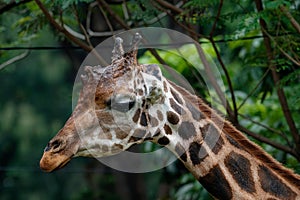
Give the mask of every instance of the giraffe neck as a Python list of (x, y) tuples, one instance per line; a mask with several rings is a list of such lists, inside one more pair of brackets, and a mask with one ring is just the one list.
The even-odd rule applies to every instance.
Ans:
[(160, 137), (156, 142), (167, 147), (179, 157), (186, 167), (205, 188), (215, 197), (221, 199), (300, 199), (300, 177), (284, 167), (255, 144), (248, 140), (244, 135), (228, 122), (223, 119), (219, 116), (199, 98), (191, 94), (184, 89), (171, 82), (164, 82), (164, 91), (172, 94), (168, 101), (175, 112), (168, 111), (166, 115), (167, 119)]

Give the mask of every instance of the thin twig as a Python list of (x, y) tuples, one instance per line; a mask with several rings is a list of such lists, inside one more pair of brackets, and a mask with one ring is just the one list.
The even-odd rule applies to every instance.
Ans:
[(114, 35), (113, 31), (114, 32), (112, 25), (107, 16), (105, 12), (102, 7), (98, 4), (98, 7), (103, 15), (104, 19), (105, 19), (106, 23), (108, 26), (108, 27), (110, 30), (112, 34), (113, 35)]
[(27, 50), (26, 51), (19, 55), (12, 58), (1, 64), (0, 65), (0, 70), (4, 69), (5, 67), (18, 61), (24, 58), (29, 55), (29, 52), (31, 51)]
[(241, 108), (245, 103), (248, 99), (248, 98), (252, 96), (253, 94), (257, 89), (262, 82), (268, 74), (270, 70), (270, 68), (268, 68), (261, 78), (256, 85), (250, 92), (240, 105), (239, 105), (237, 109), (240, 110)]
[[(193, 29), (192, 29), (181, 23), (177, 20), (175, 18), (173, 14), (172, 14), (167, 10), (163, 8), (158, 6), (159, 5), (153, 4), (152, 4), (155, 8), (161, 11), (166, 13), (170, 18), (173, 22), (188, 32), (193, 32)], [(198, 38), (204, 38), (208, 39), (208, 37), (198, 33), (194, 32), (194, 33), (197, 37)]]
[[(214, 77), (213, 73), (210, 68), (209, 64), (204, 53), (202, 49), (197, 42), (197, 44), (195, 44), (198, 54), (203, 63), (204, 68), (208, 76), (208, 78), (212, 84), (212, 85), (220, 99), (223, 106), (226, 110), (229, 115), (232, 116), (232, 111), (230, 107), (229, 108), (229, 103), (225, 97), (225, 96)], [(203, 37), (205, 37), (199, 34), (189, 27), (185, 26), (187, 25), (182, 24), (176, 20), (174, 18), (168, 11), (163, 9), (164, 8), (159, 8), (153, 4), (156, 8), (162, 10), (162, 11), (167, 13), (171, 18), (176, 23), (186, 30), (192, 38), (196, 41), (198, 41), (199, 36)]]
[(268, 126), (266, 126), (266, 125), (254, 120), (249, 117), (247, 117), (247, 116), (240, 113), (239, 112), (239, 116), (243, 117), (243, 118), (248, 120), (255, 124), (264, 128), (267, 130), (271, 131), (279, 135), (284, 138), (289, 147), (292, 147), (292, 145), (286, 135), (282, 132)]
[(155, 0), (158, 4), (165, 8), (170, 10), (178, 14), (180, 14), (184, 13), (184, 9), (183, 11), (182, 9), (171, 4), (170, 3), (163, 0)]
[(299, 160), (300, 160), (300, 158), (296, 151), (291, 148), (288, 147), (279, 143), (273, 141), (263, 136), (257, 134), (242, 126), (238, 124), (236, 126), (239, 130), (256, 139), (271, 146), (275, 147), (275, 148), (283, 151), (290, 154)]
[(219, 19), (223, 5), (223, 0), (220, 0), (219, 7), (218, 8), (217, 15), (213, 24), (211, 31), (209, 35), (210, 35), (210, 38), (214, 38), (213, 37), (217, 23)]
[[(116, 14), (104, 0), (97, 0), (97, 1), (100, 5), (100, 6), (104, 7), (105, 10), (120, 24), (124, 29), (129, 30), (130, 30), (130, 27)], [(159, 55), (154, 49), (149, 49), (149, 50), (151, 53), (161, 64), (166, 65), (166, 63)], [(143, 39), (142, 39), (145, 44), (147, 42), (144, 37)]]
[(293, 26), (298, 33), (300, 34), (300, 26), (299, 24), (287, 9), (285, 6), (281, 5), (280, 8), (280, 9), (286, 16), (290, 21)]
[(232, 112), (229, 106), (229, 104), (225, 96), (223, 91), (221, 89), (217, 82), (215, 77), (212, 72), (209, 64), (207, 60), (203, 50), (200, 45), (200, 44), (196, 43), (198, 44), (195, 43), (196, 48), (199, 56), (201, 60), (205, 70), (208, 77), (208, 78), (213, 86), (222, 103), (222, 104), (227, 111), (228, 112)]
[(265, 29), (265, 28), (262, 27), (262, 32), (267, 36), (273, 41), (275, 45), (283, 55), (296, 65), (300, 67), (300, 63), (294, 59), (279, 46), (275, 40)]
[(221, 14), (221, 12), (223, 5), (223, 0), (220, 0), (219, 6), (218, 8), (217, 15), (213, 24), (211, 31), (209, 35), (210, 36), (209, 39), (212, 44), (212, 45), (222, 69), (224, 71), (228, 86), (231, 96), (233, 107), (233, 111), (228, 113), (232, 121), (237, 122), (238, 120), (238, 110), (237, 108), (235, 95), (231, 80), (230, 76), (222, 59), (219, 51), (214, 41), (213, 37), (217, 23)]
[(42, 11), (51, 24), (59, 31), (64, 34), (67, 38), (79, 46), (83, 49), (95, 55), (99, 62), (99, 64), (104, 66), (108, 65), (106, 61), (99, 55), (97, 51), (92, 51), (93, 49), (94, 48), (90, 46), (80, 40), (79, 40), (73, 35), (69, 32), (62, 26), (59, 25), (51, 15), (43, 4), (40, 0), (35, 0), (36, 3)]
[[(228, 112), (229, 115), (231, 119), (232, 120), (237, 122), (238, 120), (238, 110), (237, 108), (235, 95), (231, 80), (228, 70), (226, 68), (225, 64), (224, 64), (219, 51), (218, 50), (216, 45), (212, 37), (210, 40), (212, 44), (214, 50), (217, 56), (217, 58), (219, 62), (221, 67), (224, 72), (227, 81), (228, 87), (230, 92), (233, 105), (233, 111)], [(230, 106), (230, 104), (227, 105)], [(231, 108), (230, 110), (232, 110)]]
[(85, 39), (87, 42), (89, 46), (93, 48), (93, 46), (91, 42), (88, 34), (85, 28), (80, 21), (78, 12), (76, 7), (73, 3), (73, 9), (75, 13), (75, 15), (77, 22), (85, 37)]
[(97, 0), (98, 4), (104, 8), (119, 24), (124, 28), (128, 30), (129, 30), (130, 27), (116, 14), (104, 0)]

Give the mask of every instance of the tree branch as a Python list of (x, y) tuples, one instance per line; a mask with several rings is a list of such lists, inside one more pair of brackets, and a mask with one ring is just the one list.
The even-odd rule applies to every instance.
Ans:
[(223, 91), (222, 91), (215, 78), (215, 77), (212, 72), (209, 64), (207, 60), (203, 50), (200, 45), (201, 44), (195, 44), (198, 54), (203, 64), (205, 70), (208, 77), (208, 78), (213, 86), (222, 103), (222, 104), (229, 114), (230, 116), (232, 113), (232, 111), (229, 105), (230, 105), (225, 96)]
[(270, 70), (270, 68), (268, 68), (258, 82), (253, 89), (249, 92), (247, 96), (239, 106), (237, 109), (239, 109), (237, 110), (241, 109), (241, 107), (245, 104), (249, 97), (253, 95), (253, 94), (256, 90), (266, 77), (268, 74)]
[[(233, 107), (233, 112), (231, 108), (228, 113), (230, 120), (236, 123), (238, 122), (238, 110), (237, 108), (235, 95), (230, 77), (225, 65), (218, 50), (215, 42), (214, 41), (213, 37), (217, 23), (221, 14), (221, 12), (223, 5), (223, 0), (220, 0), (220, 1), (216, 17), (210, 33), (210, 39), (209, 39), (212, 44), (214, 50), (217, 56), (217, 58), (225, 74), (226, 79), (228, 84), (228, 86), (231, 96)], [(229, 103), (228, 106), (230, 106)]]
[(107, 25), (108, 25), (108, 27), (112, 34), (113, 36), (114, 29), (113, 31), (113, 27), (107, 16), (107, 15), (101, 6), (98, 4), (98, 7), (100, 11), (103, 15), (104, 19), (105, 20)]
[(230, 107), (230, 103), (229, 105), (227, 101), (227, 112), (229, 116), (230, 120), (236, 123), (238, 122), (238, 112), (236, 102), (236, 100), (232, 84), (228, 71), (226, 68), (224, 63), (218, 50), (215, 42), (214, 41), (213, 37), (217, 24), (218, 21), (220, 17), (222, 8), (223, 6), (223, 0), (220, 0), (220, 1), (216, 17), (212, 27), (211, 31), (209, 35), (209, 39), (212, 44), (214, 50), (217, 56), (217, 58), (225, 74), (226, 79), (228, 84), (229, 90), (230, 91), (233, 105), (233, 111)]
[(5, 62), (1, 64), (0, 65), (0, 70), (4, 69), (5, 67), (24, 58), (28, 56), (29, 54), (29, 50), (28, 50), (23, 53), (10, 59)]
[[(214, 50), (217, 56), (217, 58), (225, 74), (226, 79), (228, 84), (228, 87), (230, 92), (233, 105), (233, 111), (231, 108), (230, 111), (228, 113), (229, 116), (231, 121), (236, 122), (238, 121), (238, 110), (237, 108), (235, 95), (231, 80), (227, 69), (226, 68), (225, 64), (224, 64), (220, 54), (214, 41), (213, 38), (210, 38), (210, 40), (212, 44)], [(228, 106), (230, 106), (229, 103)]]
[(223, 0), (220, 0), (220, 3), (218, 8), (217, 15), (213, 24), (211, 31), (209, 35), (210, 35), (210, 38), (213, 38), (214, 32), (218, 21), (220, 16), (223, 5)]
[(298, 33), (300, 34), (300, 26), (299, 24), (294, 18), (291, 14), (286, 8), (286, 7), (282, 5), (281, 4), (280, 9), (286, 16), (290, 21), (293, 26)]
[(59, 25), (51, 15), (40, 0), (35, 0), (36, 3), (41, 10), (49, 21), (58, 31), (62, 33), (69, 39), (73, 42), (78, 45), (85, 50), (89, 52), (93, 49), (93, 48), (89, 46), (83, 42), (79, 40), (74, 36), (68, 32), (65, 28)]
[(19, 6), (19, 5), (27, 3), (33, 1), (31, 0), (23, 0), (19, 1), (11, 1), (10, 3), (2, 5), (0, 8), (0, 15), (3, 14), (3, 13), (8, 11), (14, 8), (15, 7)]
[(130, 28), (115, 12), (110, 8), (109, 4), (108, 4), (103, 0), (97, 0), (98, 4), (104, 8), (104, 10), (105, 10), (120, 24), (124, 29), (129, 30)]
[(296, 60), (293, 58), (279, 46), (273, 37), (263, 28), (262, 29), (263, 33), (267, 36), (273, 41), (275, 45), (284, 56), (296, 65), (299, 66), (300, 66), (300, 63)]
[(230, 118), (230, 120), (236, 123), (238, 122), (238, 110), (236, 105), (236, 101), (234, 92), (230, 77), (225, 65), (221, 57), (221, 55), (213, 38), (214, 33), (219, 19), (221, 14), (221, 12), (223, 5), (223, 0), (220, 0), (220, 3), (218, 9), (217, 15), (211, 30), (209, 35), (209, 39), (212, 44), (214, 50), (217, 56), (217, 58), (225, 74), (226, 79), (228, 84), (228, 86), (231, 96), (231, 98), (233, 106), (233, 111), (230, 106), (231, 105), (227, 103), (227, 107), (229, 107), (230, 108), (227, 112)]
[(87, 40), (88, 45), (92, 47), (93, 46), (91, 42), (88, 34), (85, 28), (80, 21), (78, 12), (76, 7), (73, 3), (72, 7), (73, 5), (73, 11), (74, 9), (76, 19), (79, 26), (83, 33), (85, 37), (86, 42)]
[(287, 137), (284, 133), (273, 128), (269, 127), (266, 125), (261, 123), (254, 120), (249, 117), (246, 116), (242, 114), (239, 114), (239, 116), (240, 116), (245, 119), (246, 119), (255, 124), (264, 128), (269, 131), (274, 132), (274, 133), (279, 135), (284, 138), (287, 144), (288, 144), (291, 149), (292, 147), (292, 145)]
[[(202, 48), (201, 48), (200, 44), (196, 45), (198, 44), (195, 45), (199, 56), (203, 63), (204, 68), (208, 76), (208, 78), (212, 84), (212, 85), (221, 101), (221, 103), (226, 110), (229, 116), (235, 116), (234, 113), (231, 108), (230, 105), (221, 89), (216, 81), (212, 71), (211, 70), (208, 62)], [(208, 38), (196, 32), (191, 28), (177, 21), (174, 17), (168, 10), (164, 10), (163, 8), (160, 8), (154, 4), (152, 5), (156, 7), (156, 8), (162, 11), (167, 13), (173, 21), (187, 31), (192, 38), (196, 41), (198, 41), (200, 37), (206, 38)]]
[[(116, 14), (104, 0), (97, 0), (97, 1), (101, 7), (102, 6), (118, 23), (125, 29), (128, 30), (131, 28)], [(162, 64), (166, 65), (165, 61), (164, 61), (154, 49), (149, 49), (149, 50), (154, 57)], [(145, 41), (144, 37), (142, 40), (145, 42)]]
[(257, 134), (238, 124), (236, 125), (235, 125), (239, 130), (256, 139), (262, 142), (274, 147), (275, 148), (283, 151), (290, 154), (296, 158), (300, 161), (300, 157), (298, 153), (294, 150), (286, 146), (275, 142), (267, 138)]
[(170, 3), (163, 0), (155, 0), (159, 5), (174, 12), (178, 14), (180, 14), (184, 13), (184, 9), (183, 11), (182, 9), (175, 6), (171, 4)]
[[(277, 90), (277, 93), (282, 110), (288, 125), (291, 132), (291, 134), (295, 142), (296, 152), (299, 152), (300, 152), (300, 137), (294, 121), (289, 108), (285, 94), (282, 88), (278, 86)], [(267, 25), (265, 21), (261, 18), (260, 19), (260, 24), (264, 38), (264, 43), (266, 48), (268, 63), (268, 65), (271, 70), (273, 81), (277, 87), (280, 81), (279, 73), (278, 75), (277, 70), (276, 64), (275, 66), (273, 62), (274, 58), (272, 51), (271, 43), (270, 39), (264, 30), (267, 30)], [(263, 5), (261, 1), (262, 0), (255, 0), (257, 10), (259, 12), (263, 11)], [(298, 153), (298, 158), (300, 154)]]
[(173, 15), (167, 10), (157, 5), (152, 3), (152, 4), (154, 7), (162, 12), (165, 12), (170, 18), (173, 22), (188, 32), (194, 32), (193, 35), (197, 36), (197, 38), (207, 38), (207, 39), (209, 38), (205, 36), (195, 32), (194, 31), (194, 30), (181, 23), (175, 19), (174, 15)]

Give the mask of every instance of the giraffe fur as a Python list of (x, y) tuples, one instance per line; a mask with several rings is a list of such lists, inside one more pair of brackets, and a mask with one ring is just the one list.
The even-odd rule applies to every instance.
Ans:
[(85, 73), (82, 77), (83, 87), (76, 107), (62, 129), (49, 142), (43, 153), (40, 163), (41, 169), (48, 172), (61, 168), (69, 162), (73, 157), (82, 156), (91, 156), (100, 157), (114, 155), (126, 150), (132, 145), (150, 141), (166, 147), (177, 156), (201, 184), (217, 199), (300, 199), (300, 176), (283, 166), (246, 137), (231, 124), (219, 115), (198, 97), (191, 94), (183, 88), (168, 80), (163, 76), (158, 65), (152, 64), (138, 64), (136, 56), (138, 44), (142, 39), (139, 34), (135, 34), (132, 43), (132, 49), (128, 52), (124, 52), (121, 38), (116, 38), (111, 65), (104, 67), (98, 66), (85, 68)]

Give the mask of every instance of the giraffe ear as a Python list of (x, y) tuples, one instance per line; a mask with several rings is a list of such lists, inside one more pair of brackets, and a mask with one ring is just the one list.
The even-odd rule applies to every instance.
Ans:
[(112, 52), (112, 55), (113, 53), (111, 60), (112, 58), (112, 63), (113, 63), (122, 58), (124, 53), (122, 42), (123, 44), (123, 42), (122, 38), (118, 37), (116, 37), (115, 40), (114, 48)]
[(137, 57), (136, 59), (138, 48), (138, 46), (141, 40), (142, 40), (142, 36), (138, 33), (135, 33), (135, 34), (132, 40), (131, 45), (131, 49), (132, 55), (135, 59), (136, 61)]
[(142, 39), (142, 37), (139, 33), (135, 33), (135, 35), (134, 35), (130, 44), (131, 47), (127, 54), (126, 52), (124, 55), (124, 58), (128, 60), (126, 61), (130, 63), (130, 65), (136, 66), (138, 63), (137, 58), (138, 46), (139, 44)]
[(142, 36), (138, 33), (135, 33), (130, 44), (130, 48), (129, 51), (124, 52), (123, 46), (123, 42), (122, 38), (118, 37), (115, 38), (115, 40), (114, 47), (112, 52), (112, 56), (111, 61), (112, 59), (112, 64), (114, 64), (118, 63), (119, 60), (123, 59), (123, 58), (127, 60), (127, 64), (129, 64), (129, 66), (133, 65), (137, 65), (137, 58), (138, 46), (141, 40), (142, 40)]

